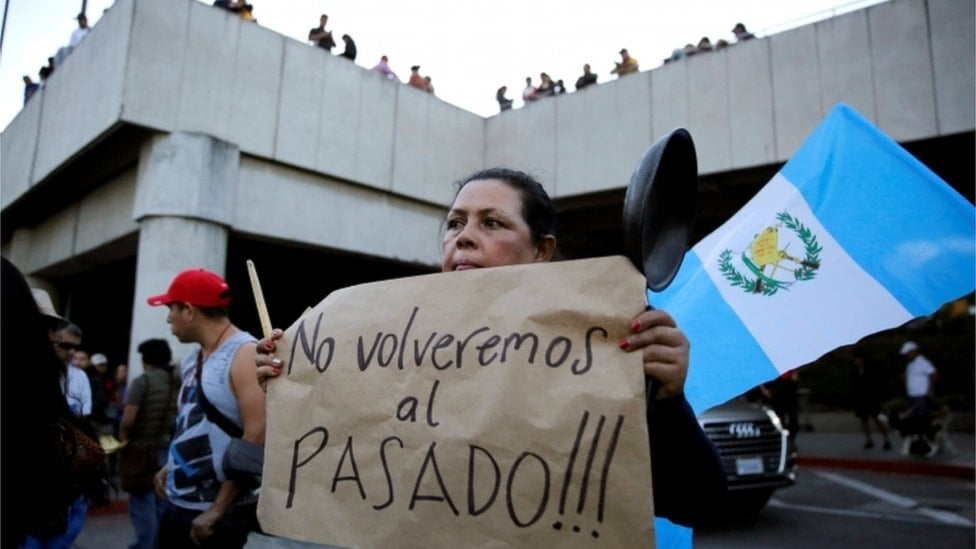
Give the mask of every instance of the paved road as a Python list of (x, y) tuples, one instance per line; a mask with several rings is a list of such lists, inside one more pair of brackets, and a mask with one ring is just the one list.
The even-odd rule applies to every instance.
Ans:
[(824, 547), (838, 549), (870, 547), (927, 548), (931, 547), (970, 548), (976, 546), (974, 483), (969, 480), (846, 469), (807, 468), (799, 469), (797, 485), (778, 491), (765, 509), (753, 520), (732, 520), (695, 531), (695, 549), (714, 549), (768, 547), (788, 547), (792, 549), (817, 549)]
[[(852, 413), (813, 414), (809, 419), (814, 431), (799, 433), (798, 440), (801, 482), (811, 482), (803, 471), (810, 469), (828, 473), (837, 471), (882, 472), (897, 474), (920, 475), (973, 482), (976, 462), (976, 445), (972, 431), (953, 431), (948, 434), (949, 443), (936, 455), (929, 458), (905, 455), (900, 452), (901, 440), (896, 434), (893, 438), (896, 447), (888, 451), (881, 450), (879, 445), (870, 450), (863, 449), (863, 437)], [(106, 509), (93, 509), (76, 544), (76, 549), (103, 549), (124, 548), (133, 535), (123, 498)], [(281, 549), (308, 546), (289, 541), (253, 535), (247, 546), (256, 549)], [(776, 505), (790, 502), (789, 493), (795, 487), (777, 493), (768, 511), (778, 512)], [(843, 528), (851, 528), (851, 524), (844, 524)], [(803, 526), (804, 536), (809, 526)]]

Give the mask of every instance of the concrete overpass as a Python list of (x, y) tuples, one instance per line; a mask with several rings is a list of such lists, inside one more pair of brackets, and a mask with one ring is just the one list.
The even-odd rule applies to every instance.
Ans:
[(503, 164), (536, 174), (556, 199), (564, 229), (561, 240), (566, 258), (620, 252), (620, 215), (625, 185), (640, 154), (657, 138), (676, 127), (688, 128), (696, 140), (701, 178), (696, 236), (708, 233), (757, 192), (836, 102), (847, 102), (916, 155), (972, 200), (976, 92), (974, 6), (970, 0), (896, 0), (536, 103), (486, 119), (294, 40), (193, 0), (119, 0), (0, 136), (0, 198), (3, 254), (53, 294), (61, 310), (87, 330), (85, 347), (139, 368), (134, 348), (142, 339), (167, 335), (163, 312), (146, 307), (144, 298), (165, 288), (175, 271), (200, 265), (225, 274), (239, 296), (231, 312), (238, 324), (259, 332), (243, 261), (250, 257), (258, 265), (274, 322), (284, 326), (335, 288), (376, 279), (430, 272), (438, 262), (441, 213), (453, 196), (451, 182), (479, 168)]

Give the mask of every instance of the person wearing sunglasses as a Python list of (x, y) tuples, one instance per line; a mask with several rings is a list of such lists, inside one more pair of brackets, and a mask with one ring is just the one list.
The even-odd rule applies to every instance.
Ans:
[(76, 350), (80, 348), (82, 337), (82, 331), (78, 326), (72, 323), (68, 323), (54, 333), (54, 345), (56, 353), (64, 365), (62, 382), (62, 386), (71, 411), (79, 416), (88, 418), (92, 412), (92, 402), (91, 385), (85, 372), (79, 368), (71, 365)]
[(91, 386), (87, 376), (83, 370), (71, 366), (76, 352), (80, 350), (83, 333), (79, 327), (57, 313), (49, 294), (45, 290), (37, 288), (31, 288), (32, 295), (46, 327), (57, 358), (62, 365), (61, 374), (61, 387), (71, 411), (77, 416), (85, 418), (91, 414), (92, 406)]

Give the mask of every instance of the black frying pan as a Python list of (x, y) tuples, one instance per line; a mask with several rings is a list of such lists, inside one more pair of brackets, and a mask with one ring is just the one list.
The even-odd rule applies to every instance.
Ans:
[[(697, 184), (697, 159), (693, 141), (687, 129), (677, 128), (649, 147), (636, 166), (628, 186), (623, 206), (623, 224), (625, 253), (646, 279), (647, 287), (654, 291), (663, 290), (672, 282), (679, 269), (690, 243), (695, 211)], [(647, 404), (649, 413), (652, 409), (660, 386), (655, 378), (649, 378), (647, 384)]]
[(623, 224), (625, 253), (645, 276), (649, 290), (660, 291), (667, 287), (675, 277), (690, 243), (696, 202), (697, 180), (697, 159), (693, 141), (687, 129), (677, 128), (649, 147), (636, 166), (628, 186), (623, 207)]

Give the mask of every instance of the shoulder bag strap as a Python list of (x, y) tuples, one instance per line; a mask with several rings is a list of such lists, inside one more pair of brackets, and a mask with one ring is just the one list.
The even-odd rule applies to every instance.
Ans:
[(195, 376), (197, 381), (197, 401), (203, 408), (206, 415), (210, 421), (216, 425), (227, 434), (233, 438), (240, 438), (243, 434), (242, 428), (228, 418), (215, 407), (207, 398), (203, 390), (202, 377), (203, 362), (202, 353), (198, 353)]

